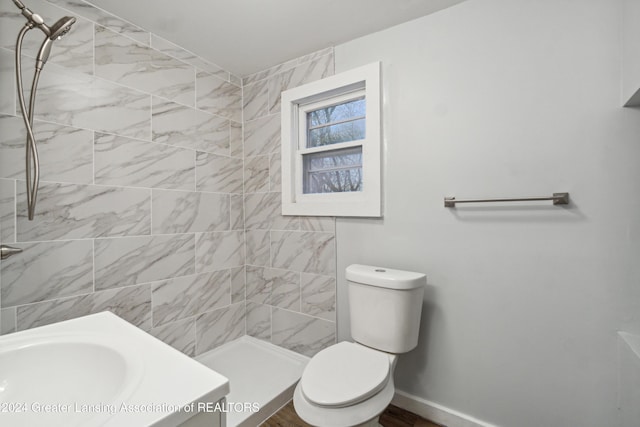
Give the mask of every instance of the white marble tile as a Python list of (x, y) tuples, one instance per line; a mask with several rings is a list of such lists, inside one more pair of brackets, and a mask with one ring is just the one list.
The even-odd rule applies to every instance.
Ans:
[[(49, 60), (51, 64), (56, 64), (62, 67), (89, 74), (93, 74), (94, 70), (94, 23), (80, 17), (76, 17), (76, 21), (73, 25), (70, 32), (62, 38), (57, 40), (53, 45)], [(37, 55), (37, 50), (28, 53), (35, 58)], [(59, 19), (61, 15), (55, 18)]]
[(242, 158), (244, 156), (243, 137), (242, 133), (243, 129), (241, 124), (232, 121), (230, 124), (230, 155), (234, 157), (238, 157)]
[(12, 308), (0, 309), (0, 335), (5, 335), (11, 333), (16, 332), (16, 307), (10, 307)]
[(188, 148), (195, 150), (224, 155), (230, 155), (230, 123), (227, 119), (159, 98), (154, 96), (152, 110), (152, 141)]
[(101, 290), (122, 287), (193, 274), (194, 270), (194, 261), (195, 239), (193, 234), (177, 235), (147, 236), (104, 239), (95, 239), (95, 290)]
[(243, 187), (243, 178), (242, 159), (223, 156), (202, 152), (197, 152), (196, 163), (196, 187), (198, 191), (202, 191), (228, 193), (242, 193)]
[(167, 40), (152, 33), (151, 36), (151, 46), (155, 49), (188, 63), (198, 68), (199, 69), (215, 75), (224, 80), (228, 80), (232, 83), (241, 86), (241, 83), (237, 77), (231, 78), (230, 74), (215, 64), (209, 62), (189, 51)]
[(281, 125), (280, 114), (274, 114), (255, 120), (244, 123), (244, 155), (247, 157), (251, 156), (262, 155), (280, 152), (281, 134)]
[(255, 193), (245, 195), (245, 223), (246, 229), (267, 229), (290, 230), (295, 230), (299, 229), (299, 218), (292, 216), (283, 216), (281, 213), (282, 209), (281, 200), (281, 193)]
[(76, 295), (85, 294), (93, 292), (93, 243), (89, 240), (75, 241), (13, 244), (13, 246), (24, 250), (21, 254), (2, 261), (1, 266), (1, 299), (2, 307), (7, 307), (38, 302)]
[[(256, 82), (266, 79), (280, 72), (284, 71), (283, 68), (285, 63), (283, 63), (267, 69), (266, 70), (262, 70), (253, 74), (243, 77), (243, 85), (247, 85)], [(290, 67), (295, 66), (295, 60)], [(288, 63), (292, 61), (287, 61)]]
[(150, 234), (150, 190), (87, 185), (40, 183), (34, 221), (27, 221), (26, 188), (24, 181), (18, 181), (17, 194), (18, 205), (17, 216), (17, 232), (18, 242), (34, 241)]
[(298, 58), (297, 61), (298, 64), (302, 64), (306, 62), (313, 61), (317, 59), (325, 57), (327, 55), (333, 55), (334, 51), (334, 49), (331, 45), (330, 47), (325, 48), (311, 53)]
[(149, 285), (141, 285), (103, 291), (92, 294), (92, 306), (91, 313), (101, 312), (107, 310), (112, 312), (125, 320), (146, 331), (151, 330), (151, 293)]
[(321, 274), (331, 276), (335, 275), (335, 265), (336, 261), (335, 256), (335, 236), (331, 233), (301, 232), (290, 231), (271, 231), (271, 266), (278, 268), (284, 268), (296, 271)]
[(256, 156), (254, 157), (249, 157), (245, 158), (244, 167), (244, 193), (250, 193), (265, 192), (269, 191), (270, 184), (269, 169), (269, 156)]
[(0, 243), (11, 243), (15, 242), (15, 180), (0, 179)]
[(95, 133), (95, 184), (190, 190), (195, 187), (195, 152), (191, 150), (113, 135)]
[(242, 195), (238, 194), (230, 194), (230, 206), (231, 226), (231, 230), (244, 230), (244, 199)]
[(193, 60), (198, 56), (191, 52), (190, 52), (175, 44), (151, 32), (151, 46), (152, 48), (168, 55), (186, 62)]
[(241, 87), (242, 85), (242, 79), (239, 77), (232, 74), (230, 74), (229, 79), (230, 83), (234, 84)]
[(241, 337), (245, 334), (245, 302), (240, 303), (231, 305), (231, 306), (200, 315), (196, 320), (197, 335), (196, 336), (196, 354), (201, 354), (225, 343)]
[(281, 92), (308, 83), (330, 76), (334, 74), (334, 58), (332, 53), (301, 64), (292, 69), (278, 74), (269, 78), (268, 84), (269, 96), (269, 113), (279, 113), (281, 104), (280, 102), (281, 96)]
[(197, 57), (189, 61), (189, 62), (196, 67), (198, 72), (202, 71), (208, 73), (226, 81), (230, 81), (230, 73), (217, 65), (206, 60), (200, 57)]
[(282, 185), (281, 184), (281, 153), (276, 153), (271, 155), (270, 154), (269, 167), (269, 191), (274, 192), (281, 192)]
[(244, 77), (243, 82), (245, 85), (265, 79), (274, 75), (291, 69), (306, 62), (312, 61), (325, 56), (333, 54), (333, 47), (328, 47), (294, 59), (282, 63), (270, 68)]
[(267, 80), (263, 80), (258, 82), (246, 85), (243, 88), (243, 119), (245, 122), (262, 117), (268, 114), (268, 91)]
[(280, 269), (256, 267), (248, 265), (246, 268), (246, 299), (257, 303), (273, 305), (295, 311), (300, 311), (300, 275), (296, 272)]
[(271, 340), (271, 306), (259, 304), (247, 301), (246, 306), (246, 321), (247, 335), (257, 338), (269, 341)]
[(335, 217), (309, 217), (305, 216), (300, 218), (300, 226), (301, 230), (306, 231), (311, 231), (326, 232), (335, 233)]
[[(0, 113), (15, 114), (17, 102), (16, 100), (15, 79), (15, 68), (13, 60), (14, 56), (12, 52), (6, 49), (0, 48), (0, 95)], [(2, 21), (0, 18), (0, 24)], [(4, 30), (0, 30), (1, 33)]]
[(255, 266), (270, 266), (270, 234), (268, 230), (247, 230), (245, 234), (246, 242), (246, 263)]
[(242, 89), (237, 86), (208, 73), (204, 72), (198, 72), (196, 84), (196, 106), (200, 109), (238, 122), (242, 122)]
[(273, 280), (271, 291), (271, 305), (290, 310), (299, 312), (301, 307), (300, 273), (287, 271), (278, 273), (277, 279)]
[[(89, 184), (93, 182), (93, 132), (45, 122), (35, 122), (33, 127), (37, 145), (40, 162), (40, 179), (44, 181), (67, 182)], [(25, 126), (22, 118), (0, 114), (0, 130), (2, 137), (0, 141), (0, 178), (25, 179), (25, 158), (26, 135)]]
[(149, 37), (149, 33), (138, 27), (88, 3), (82, 0), (49, 0), (47, 1), (61, 7), (75, 14), (97, 23), (118, 33), (134, 39), (147, 45), (150, 43)]
[(315, 275), (306, 273), (301, 273), (301, 310), (303, 313), (323, 318), (328, 320), (335, 321), (336, 293), (336, 281), (335, 277)]
[(142, 329), (147, 330), (151, 329), (151, 294), (149, 284), (109, 290), (86, 295), (59, 299), (17, 307), (17, 329), (22, 330), (54, 323), (108, 310)]
[(227, 232), (197, 233), (196, 237), (196, 272), (200, 273), (203, 272), (238, 267), (245, 264), (244, 237), (243, 231), (229, 231)]
[(35, 110), (35, 118), (45, 121), (87, 129), (91, 129), (126, 136), (144, 139), (149, 139), (151, 134), (150, 124), (151, 120), (151, 102), (150, 95), (139, 91), (121, 86), (102, 79), (71, 72), (54, 64), (47, 64), (47, 71), (42, 74), (38, 91), (38, 100)]
[(335, 323), (308, 316), (303, 314), (293, 312), (277, 308), (273, 308), (272, 315), (272, 343), (305, 355), (311, 357), (321, 350), (336, 343), (335, 327)]
[(161, 234), (217, 231), (230, 230), (230, 196), (225, 194), (160, 190), (154, 189), (152, 193), (152, 234)]
[(230, 305), (231, 301), (231, 275), (230, 270), (221, 270), (216, 272), (194, 275), (166, 280), (152, 285), (152, 303), (153, 325), (157, 326), (187, 318)]
[(231, 269), (231, 302), (235, 304), (239, 302), (245, 301), (245, 294), (246, 290), (245, 281), (245, 266)]
[(191, 106), (195, 106), (195, 68), (192, 66), (151, 48), (103, 27), (95, 26), (95, 75), (121, 84), (130, 87)]
[[(25, 18), (20, 13), (13, 2), (3, 1), (0, 4), (0, 47), (14, 50), (15, 48), (17, 35), (26, 22)], [(46, 7), (42, 9), (42, 12), (37, 12), (44, 18), (50, 18), (50, 12), (56, 8), (45, 3)], [(26, 49), (27, 44), (36, 45), (37, 41), (28, 37), (31, 40), (23, 41), (23, 49)], [(41, 0), (35, 0), (35, 2), (27, 7), (33, 8), (43, 5)], [(2, 94), (7, 93), (3, 91)]]
[(188, 356), (193, 357), (195, 356), (196, 323), (194, 317), (193, 318), (175, 322), (173, 322), (157, 327), (151, 329), (149, 333), (160, 340), (180, 351)]
[(271, 304), (271, 290), (272, 282), (264, 276), (268, 275), (267, 268), (258, 267), (247, 265), (246, 268), (246, 300), (262, 304)]

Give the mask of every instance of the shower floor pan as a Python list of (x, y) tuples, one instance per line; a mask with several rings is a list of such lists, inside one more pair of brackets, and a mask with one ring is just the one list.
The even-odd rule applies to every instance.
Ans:
[[(227, 396), (228, 411), (227, 416), (227, 427), (256, 427), (292, 399), (295, 386), (310, 358), (249, 336), (242, 337), (196, 357), (198, 361), (228, 378), (230, 382), (230, 392)], [(247, 405), (249, 410), (241, 410), (243, 405)], [(252, 408), (260, 407), (255, 413)]]

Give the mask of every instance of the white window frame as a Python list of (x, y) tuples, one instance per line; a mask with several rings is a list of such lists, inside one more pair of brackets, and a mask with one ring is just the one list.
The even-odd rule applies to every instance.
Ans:
[[(381, 105), (380, 62), (370, 64), (282, 92), (281, 115), (282, 132), (281, 139), (282, 167), (282, 215), (318, 216), (381, 217)], [(358, 146), (362, 146), (362, 163), (363, 191), (308, 194), (303, 194), (303, 155)], [(356, 99), (363, 96), (366, 102), (365, 139), (311, 148), (306, 148), (306, 112)]]

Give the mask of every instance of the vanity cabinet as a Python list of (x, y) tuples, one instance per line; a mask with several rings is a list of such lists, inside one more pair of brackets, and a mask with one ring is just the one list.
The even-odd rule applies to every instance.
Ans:
[[(217, 410), (212, 412), (199, 412), (179, 425), (178, 427), (226, 427), (226, 413)], [(217, 407), (224, 408), (227, 400), (223, 397), (218, 403)]]

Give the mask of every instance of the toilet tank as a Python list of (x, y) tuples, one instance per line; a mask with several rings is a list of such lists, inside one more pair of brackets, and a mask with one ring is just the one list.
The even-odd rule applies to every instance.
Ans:
[(391, 353), (402, 353), (410, 351), (417, 345), (426, 276), (424, 274), (378, 267), (354, 264), (346, 268), (350, 314), (350, 321), (352, 338), (359, 343), (380, 350)]

